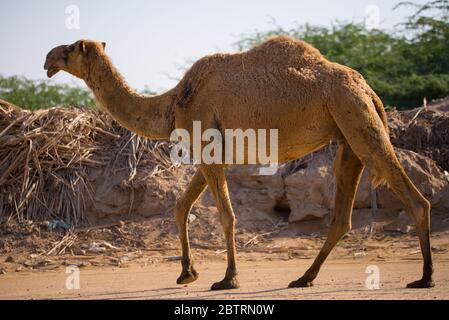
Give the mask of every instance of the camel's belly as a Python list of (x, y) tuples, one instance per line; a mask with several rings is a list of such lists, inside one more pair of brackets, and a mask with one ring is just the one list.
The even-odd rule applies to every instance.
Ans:
[(222, 128), (263, 129), (267, 130), (274, 129), (278, 131), (279, 149), (281, 154), (293, 154), (287, 158), (293, 157), (297, 157), (310, 152), (321, 146), (326, 144), (337, 135), (339, 131), (337, 126), (324, 103), (318, 102), (303, 106), (299, 105), (293, 100), (288, 103), (277, 105), (271, 107), (263, 104), (250, 107), (245, 110), (242, 108), (229, 108), (226, 116), (223, 116)]
[[(262, 110), (253, 109), (245, 114), (245, 112), (235, 112), (233, 118), (224, 117), (220, 124), (220, 128), (222, 132), (227, 129), (242, 129), (243, 131), (252, 130), (259, 140), (260, 130), (264, 130), (266, 145), (269, 151), (272, 149), (270, 139), (273, 134), (277, 136), (277, 162), (283, 162), (296, 159), (319, 149), (327, 145), (338, 136), (339, 130), (334, 121), (326, 109), (303, 109), (295, 107), (290, 110), (289, 115), (278, 112), (262, 115)], [(258, 144), (256, 150), (260, 153)], [(245, 150), (248, 150), (247, 145), (245, 145)], [(289, 109), (288, 106), (283, 109)]]

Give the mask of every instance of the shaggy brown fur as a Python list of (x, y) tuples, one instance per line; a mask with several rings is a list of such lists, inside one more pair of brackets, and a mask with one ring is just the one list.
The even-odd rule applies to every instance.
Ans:
[[(433, 287), (432, 275), (433, 271), (429, 237), (430, 205), (408, 178), (396, 157), (388, 135), (385, 112), (380, 100), (359, 73), (347, 67), (328, 61), (314, 48), (304, 42), (289, 37), (279, 36), (270, 39), (246, 52), (208, 56), (195, 63), (175, 88), (159, 96), (144, 97), (130, 89), (108, 59), (104, 51), (104, 44), (86, 40), (81, 40), (72, 45), (57, 47), (48, 54), (45, 67), (51, 77), (61, 69), (83, 79), (93, 91), (99, 104), (125, 127), (143, 136), (155, 139), (167, 139), (174, 128), (185, 128), (192, 134), (192, 121), (201, 121), (202, 129), (215, 128), (222, 131), (226, 129), (278, 129), (279, 162), (295, 159), (325, 146), (332, 140), (339, 140), (339, 145), (334, 170), (337, 180), (334, 220), (330, 227), (328, 238), (313, 264), (300, 279), (291, 283), (289, 287), (302, 287), (311, 285), (325, 259), (339, 240), (351, 227), (351, 215), (355, 194), (364, 166), (374, 173), (377, 183), (384, 179), (404, 204), (416, 225), (424, 260), (423, 278), (408, 285), (411, 287)], [(183, 251), (182, 272), (177, 282), (183, 284), (195, 281), (198, 275), (193, 265), (187, 230), (187, 218), (193, 204), (208, 185), (216, 201), (227, 242), (228, 266), (224, 280), (214, 284), (211, 289), (229, 289), (238, 287), (235, 253), (235, 218), (232, 208), (222, 165), (201, 165), (184, 194), (180, 197), (175, 209), (175, 215)]]

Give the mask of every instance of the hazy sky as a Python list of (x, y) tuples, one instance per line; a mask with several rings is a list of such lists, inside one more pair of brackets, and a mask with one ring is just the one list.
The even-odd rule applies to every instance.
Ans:
[[(187, 1), (175, 0), (152, 1), (134, 0), (123, 1), (113, 0), (75, 0), (67, 1), (41, 0), (37, 1), (23, 0), (0, 0), (0, 73), (7, 76), (16, 74), (35, 79), (45, 78), (45, 73), (42, 66), (47, 52), (55, 46), (73, 42), (81, 38), (88, 38), (107, 42), (107, 51), (118, 68), (133, 87), (140, 89), (147, 85), (153, 90), (158, 91), (172, 87), (183, 73), (180, 69), (192, 61), (204, 55), (220, 51), (234, 51), (236, 42), (241, 34), (248, 34), (255, 30), (264, 31), (272, 28), (272, 18), (280, 26), (288, 28), (308, 22), (312, 24), (327, 25), (334, 21), (363, 20), (374, 4), (379, 10), (380, 26), (387, 29), (391, 28), (410, 14), (412, 9), (402, 7), (394, 11), (391, 9), (400, 1), (392, 0), (342, 0), (338, 1), (324, 0), (278, 0), (274, 1), (260, 0), (191, 0)], [(69, 17), (65, 10), (71, 5), (76, 5), (79, 9), (79, 29), (68, 29), (66, 23)], [(60, 73), (52, 80), (58, 82), (77, 82), (70, 76)], [(424, 3), (426, 0), (415, 0), (414, 3)]]

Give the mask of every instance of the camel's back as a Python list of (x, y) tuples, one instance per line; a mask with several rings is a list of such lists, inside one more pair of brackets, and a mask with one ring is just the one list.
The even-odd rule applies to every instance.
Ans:
[(240, 95), (242, 90), (248, 93), (257, 94), (258, 90), (266, 91), (269, 87), (279, 88), (278, 93), (282, 95), (283, 88), (292, 94), (291, 86), (297, 88), (305, 87), (309, 90), (319, 82), (324, 83), (318, 76), (326, 74), (325, 70), (331, 68), (329, 63), (318, 50), (305, 42), (288, 36), (276, 36), (269, 39), (247, 51), (230, 54), (215, 54), (204, 57), (194, 63), (177, 86), (177, 106), (186, 107), (197, 97), (201, 91), (206, 91), (209, 99), (211, 91), (218, 91), (224, 94), (232, 93)]
[(282, 70), (285, 68), (299, 69), (304, 68), (321, 68), (327, 60), (323, 57), (319, 51), (304, 41), (287, 36), (276, 36), (269, 39), (247, 51), (230, 54), (217, 54), (205, 57), (201, 59), (192, 67), (193, 71), (196, 69), (203, 69), (206, 65), (212, 71), (223, 76), (230, 73), (237, 74), (249, 74), (263, 70), (269, 71), (276, 70)]
[(248, 63), (256, 65), (258, 64), (266, 66), (272, 65), (276, 65), (280, 66), (284, 65), (297, 66), (301, 66), (309, 64), (313, 65), (325, 59), (318, 50), (302, 40), (287, 36), (276, 36), (270, 38), (262, 43), (243, 53), (232, 55), (236, 58), (244, 58)]

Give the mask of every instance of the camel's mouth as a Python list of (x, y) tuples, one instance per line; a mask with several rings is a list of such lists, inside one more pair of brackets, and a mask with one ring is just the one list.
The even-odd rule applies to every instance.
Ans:
[(53, 77), (56, 73), (60, 71), (60, 69), (58, 67), (54, 66), (50, 66), (47, 70), (47, 77), (49, 78)]

